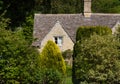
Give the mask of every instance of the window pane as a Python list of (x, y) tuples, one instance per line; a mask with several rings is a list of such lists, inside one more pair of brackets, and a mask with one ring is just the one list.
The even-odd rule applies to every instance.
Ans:
[(58, 44), (58, 40), (57, 42), (58, 38), (56, 37), (54, 37), (55, 43)]
[(54, 39), (55, 43), (59, 46), (62, 46), (63, 41), (63, 37), (59, 36), (58, 36), (54, 37)]
[(59, 37), (58, 40), (58, 45), (61, 46), (62, 46), (62, 37)]

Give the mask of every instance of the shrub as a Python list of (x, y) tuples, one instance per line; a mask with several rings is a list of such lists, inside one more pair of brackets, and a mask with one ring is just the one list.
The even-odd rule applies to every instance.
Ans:
[(40, 61), (41, 65), (40, 63), (41, 67), (49, 69), (50, 68), (57, 70), (61, 73), (65, 75), (66, 71), (66, 68), (65, 63), (59, 48), (58, 47), (53, 41), (48, 41), (44, 48), (43, 49), (42, 53), (41, 51), (40, 59), (41, 63)]
[(76, 41), (81, 40), (87, 38), (91, 37), (89, 36), (92, 35), (95, 33), (99, 35), (105, 35), (112, 34), (112, 33), (111, 29), (107, 27), (97, 26), (82, 26), (84, 27), (79, 27), (76, 34)]
[(62, 75), (58, 70), (52, 69), (43, 69), (41, 70), (42, 69), (38, 70), (38, 72), (36, 74), (35, 79), (37, 79), (37, 82), (35, 83), (40, 84), (61, 84), (62, 82)]
[(64, 59), (70, 59), (71, 58), (73, 53), (72, 50), (69, 49), (63, 52), (62, 53)]
[(78, 41), (75, 46), (74, 49), (74, 56), (75, 56), (74, 60), (73, 79), (74, 84), (84, 83), (87, 84), (119, 84), (120, 82), (120, 53), (118, 47), (119, 45), (120, 47), (119, 41), (113, 38), (115, 37), (111, 36), (106, 36), (92, 35), (94, 36), (90, 36), (90, 38), (83, 40), (80, 42)]
[[(90, 38), (91, 35), (96, 34), (102, 36), (112, 34), (112, 32), (110, 28), (101, 26), (82, 26), (84, 27), (79, 27), (76, 34), (76, 42), (79, 41), (79, 43), (83, 40)], [(72, 72), (73, 81), (74, 81), (77, 83), (75, 84), (79, 83), (79, 80), (76, 80), (76, 78), (75, 74), (74, 74), (76, 70), (75, 69), (76, 65), (75, 67), (74, 59), (76, 58), (77, 54), (81, 53), (79, 51), (79, 49), (77, 49), (77, 46), (80, 46), (77, 44), (75, 44), (73, 54), (74, 54), (73, 57), (73, 66), (72, 70), (73, 74)], [(92, 45), (92, 44), (91, 43), (91, 45)]]
[(0, 84), (20, 84), (18, 83), (23, 84), (31, 83), (33, 84), (34, 79), (35, 80), (33, 76), (34, 76), (34, 72), (35, 72), (38, 66), (37, 67), (38, 63), (37, 59), (39, 55), (39, 54), (38, 50), (30, 46), (21, 36), (21, 35), (18, 34), (18, 32), (13, 32), (9, 30), (5, 30), (4, 28), (0, 28), (1, 33), (0, 34)]

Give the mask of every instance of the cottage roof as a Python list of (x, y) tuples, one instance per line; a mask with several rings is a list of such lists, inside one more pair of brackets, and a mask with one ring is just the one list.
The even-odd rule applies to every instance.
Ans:
[(37, 38), (38, 40), (32, 44), (35, 46), (41, 45), (40, 44), (43, 39), (50, 31), (58, 20), (59, 22), (63, 28), (73, 41), (74, 43), (75, 41), (76, 31), (78, 27), (83, 26), (107, 26), (111, 28), (113, 28), (115, 24), (119, 21), (120, 21), (120, 14), (100, 14), (94, 13), (96, 14), (91, 14), (91, 17), (85, 18), (87, 17), (85, 17), (81, 14), (35, 14), (34, 21), (34, 30), (33, 34), (34, 38)]

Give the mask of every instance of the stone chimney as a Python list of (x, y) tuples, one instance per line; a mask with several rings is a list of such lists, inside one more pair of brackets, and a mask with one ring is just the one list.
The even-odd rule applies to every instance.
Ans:
[(87, 17), (91, 17), (91, 0), (84, 0), (84, 16)]

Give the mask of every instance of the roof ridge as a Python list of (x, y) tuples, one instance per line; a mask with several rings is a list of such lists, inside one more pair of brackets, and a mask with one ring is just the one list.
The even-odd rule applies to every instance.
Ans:
[[(81, 13), (73, 14), (47, 14), (35, 13), (35, 16), (41, 16), (39, 15), (44, 16), (54, 16), (52, 15), (57, 16), (72, 16), (77, 15), (81, 15), (85, 16)], [(113, 16), (120, 16), (120, 14), (114, 13), (92, 13), (92, 15), (103, 15), (108, 16), (112, 15)]]
[(92, 13), (92, 15), (106, 15), (106, 16), (110, 15), (117, 16), (115, 15), (120, 15), (120, 13), (116, 14), (118, 13)]
[(82, 15), (82, 13), (76, 14), (43, 14), (35, 13), (35, 15), (39, 15), (50, 16), (54, 16), (52, 15), (57, 16), (63, 16), (66, 15), (64, 16), (69, 15)]

